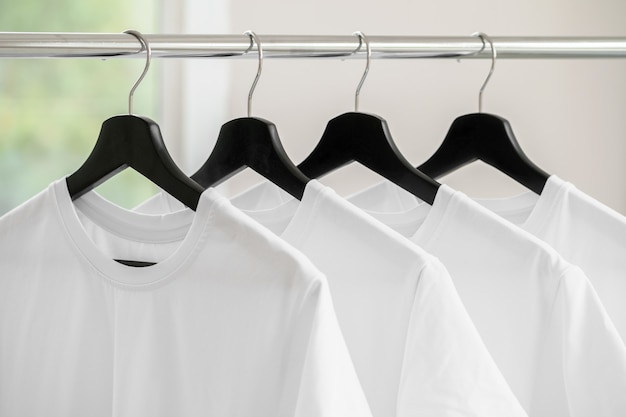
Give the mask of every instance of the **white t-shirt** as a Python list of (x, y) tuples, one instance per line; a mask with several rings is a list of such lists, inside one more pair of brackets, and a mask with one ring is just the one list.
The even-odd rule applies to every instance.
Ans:
[[(317, 181), (310, 181), (300, 202), (292, 198), (271, 183), (265, 183), (234, 199), (232, 203), (253, 218), (268, 227), (307, 256), (327, 277), (340, 325), (373, 414), (380, 417), (405, 416), (523, 416), (524, 412), (489, 355), (459, 299), (448, 273), (438, 260), (353, 206)], [(177, 204), (163, 194), (137, 209), (155, 213), (177, 208)]]
[(476, 201), (553, 246), (566, 260), (581, 267), (592, 283), (621, 336), (626, 341), (626, 217), (609, 208), (578, 189), (572, 184), (552, 175), (548, 180), (541, 195), (530, 192), (511, 198)]
[(350, 198), (352, 202), (400, 232), (439, 258), (450, 272), (460, 296), (489, 350), (516, 395), (531, 417), (552, 417), (625, 416), (626, 410), (626, 350), (594, 290), (581, 269), (568, 263), (550, 246), (486, 209), (463, 194), (442, 184), (432, 207), (427, 204), (416, 204), (416, 199), (389, 182), (383, 182)]
[[(201, 195), (196, 215), (189, 210), (161, 216), (140, 215), (103, 202), (93, 192), (72, 203), (64, 180), (60, 180), (0, 219), (0, 415), (10, 417), (132, 417), (213, 416), (217, 417), (370, 416), (370, 412), (338, 326), (325, 278), (304, 256), (236, 210), (211, 188)], [(112, 258), (158, 262), (149, 267), (129, 267), (116, 262)]]

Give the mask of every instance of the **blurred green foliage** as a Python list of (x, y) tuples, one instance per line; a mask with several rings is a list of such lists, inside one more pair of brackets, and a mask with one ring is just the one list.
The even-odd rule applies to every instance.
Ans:
[[(45, 188), (51, 182), (75, 171), (86, 158), (96, 141), (102, 122), (113, 115), (127, 113), (127, 99), (130, 88), (143, 69), (144, 59), (103, 59), (87, 58), (83, 59), (0, 59), (0, 215), (15, 207)], [(118, 33), (131, 28), (147, 33), (157, 33), (159, 3), (142, 0), (134, 1), (112, 0), (105, 2), (87, 2), (76, 0), (24, 0), (17, 2), (0, 0), (0, 31), (11, 32), (95, 32)], [(142, 201), (155, 191), (154, 185), (131, 170), (125, 170), (99, 187), (98, 191), (111, 200), (125, 207), (131, 207)], [(154, 65), (135, 94), (134, 112), (158, 120), (158, 66)]]

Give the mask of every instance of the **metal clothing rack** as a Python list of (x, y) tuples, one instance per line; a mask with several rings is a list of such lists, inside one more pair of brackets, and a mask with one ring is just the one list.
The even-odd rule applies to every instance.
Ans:
[[(122, 33), (64, 33), (0, 32), (0, 58), (121, 58), (140, 57), (141, 50), (135, 37)], [(500, 59), (615, 58), (626, 58), (626, 37), (491, 37)], [(490, 47), (485, 48), (481, 39), (473, 36), (457, 37), (411, 36), (368, 36), (373, 59), (436, 58), (491, 58)], [(257, 58), (257, 52), (252, 45), (248, 35), (144, 34), (152, 49), (153, 58)], [(365, 48), (360, 48), (359, 38), (353, 35), (332, 36), (326, 35), (270, 35), (258, 34), (263, 43), (264, 58), (365, 58)]]

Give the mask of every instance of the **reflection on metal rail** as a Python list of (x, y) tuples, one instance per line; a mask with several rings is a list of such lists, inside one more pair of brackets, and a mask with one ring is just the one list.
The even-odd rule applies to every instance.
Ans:
[[(0, 32), (0, 58), (73, 58), (140, 57), (137, 40), (129, 34), (93, 33), (48, 33)], [(590, 58), (626, 58), (626, 37), (492, 37), (499, 59), (515, 58), (522, 59)], [(478, 37), (392, 36), (375, 36), (367, 34), (373, 59), (436, 58), (490, 58), (490, 52)], [(146, 38), (151, 45), (154, 58), (224, 57), (242, 59), (257, 58), (256, 50), (250, 50), (250, 39), (246, 34), (230, 35), (145, 34)], [(353, 35), (338, 36), (318, 35), (272, 35), (260, 34), (263, 40), (265, 58), (319, 58), (326, 57), (342, 59), (365, 58), (365, 49), (359, 50), (359, 40)]]

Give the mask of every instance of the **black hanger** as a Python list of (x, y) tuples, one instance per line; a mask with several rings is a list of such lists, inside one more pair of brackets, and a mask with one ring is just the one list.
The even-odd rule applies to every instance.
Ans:
[(309, 178), (317, 178), (336, 169), (354, 161), (361, 164), (403, 188), (427, 203), (432, 204), (440, 184), (415, 169), (401, 154), (394, 142), (387, 124), (385, 120), (375, 115), (358, 112), (358, 100), (360, 89), (368, 72), (371, 54), (369, 44), (361, 32), (356, 32), (360, 39), (365, 40), (367, 51), (367, 65), (355, 96), (355, 111), (343, 114), (331, 120), (327, 125), (322, 137), (310, 155), (297, 166)]
[(223, 125), (221, 129), (215, 146), (209, 157), (199, 170), (191, 176), (193, 180), (206, 187), (213, 186), (219, 184), (247, 167), (252, 169), (299, 200), (303, 197), (305, 187), (309, 179), (291, 162), (283, 148), (275, 124), (260, 118), (247, 117), (233, 120)]
[(349, 163), (356, 161), (411, 193), (427, 203), (432, 204), (440, 184), (423, 174), (412, 166), (401, 154), (393, 141), (386, 121), (378, 116), (364, 113), (352, 112), (340, 115), (328, 122), (321, 139), (309, 156), (297, 166), (308, 178), (317, 178)]
[(452, 124), (441, 145), (429, 159), (418, 167), (421, 172), (433, 178), (438, 178), (476, 160), (481, 160), (509, 176), (536, 193), (541, 194), (549, 175), (537, 166), (524, 154), (515, 137), (512, 128), (507, 120), (496, 115), (481, 113), (475, 113), (458, 117)]
[(190, 208), (196, 210), (203, 188), (184, 174), (175, 164), (166, 149), (158, 125), (148, 118), (130, 115), (121, 115), (110, 118), (103, 123), (98, 139), (91, 153), (81, 167), (76, 171), (66, 178), (68, 190), (73, 200), (78, 198), (102, 183), (125, 168), (130, 167), (150, 180)]
[(301, 199), (309, 179), (292, 162), (287, 155), (282, 145), (275, 124), (260, 118), (250, 117), (251, 111), (251, 99), (262, 70), (262, 48), (258, 38), (252, 31), (246, 32), (251, 38), (251, 42), (256, 42), (259, 52), (259, 62), (258, 71), (250, 91), (248, 99), (248, 117), (235, 119), (223, 125), (218, 136), (215, 147), (207, 160), (191, 178), (203, 186), (207, 187), (219, 184), (247, 167), (252, 169), (296, 198)]
[(130, 30), (125, 32), (137, 38), (146, 52), (146, 64), (142, 73), (131, 89), (129, 96), (129, 114), (112, 117), (103, 123), (98, 139), (90, 155), (80, 168), (65, 179), (72, 199), (76, 199), (129, 166), (140, 173), (190, 208), (196, 210), (203, 188), (188, 177), (178, 168), (167, 151), (161, 135), (159, 126), (149, 118), (132, 115), (132, 101), (134, 92), (148, 71), (151, 59), (151, 47), (140, 32)]
[(481, 160), (509, 176), (536, 193), (541, 194), (549, 175), (537, 166), (525, 155), (516, 139), (510, 124), (507, 120), (497, 115), (482, 113), (482, 93), (493, 72), (495, 64), (496, 53), (491, 40), (484, 34), (478, 33), (484, 43), (486, 38), (491, 45), (492, 51), (492, 67), (479, 93), (479, 113), (463, 115), (454, 120), (441, 145), (429, 159), (417, 168), (432, 178), (438, 178), (476, 160)]
[[(66, 178), (67, 187), (72, 200), (76, 199), (129, 166), (150, 180), (187, 206), (195, 211), (203, 188), (183, 173), (174, 162), (166, 149), (158, 124), (146, 117), (141, 117), (130, 114), (111, 117), (104, 122), (94, 148), (84, 163), (73, 173)], [(140, 33), (135, 31), (125, 31), (138, 39), (147, 51), (146, 65), (142, 74), (136, 82), (129, 95), (129, 113), (132, 113), (132, 98), (135, 90), (147, 72), (150, 64), (151, 48)], [(139, 267), (154, 265), (154, 262), (148, 262), (116, 259), (117, 262), (130, 266)]]

